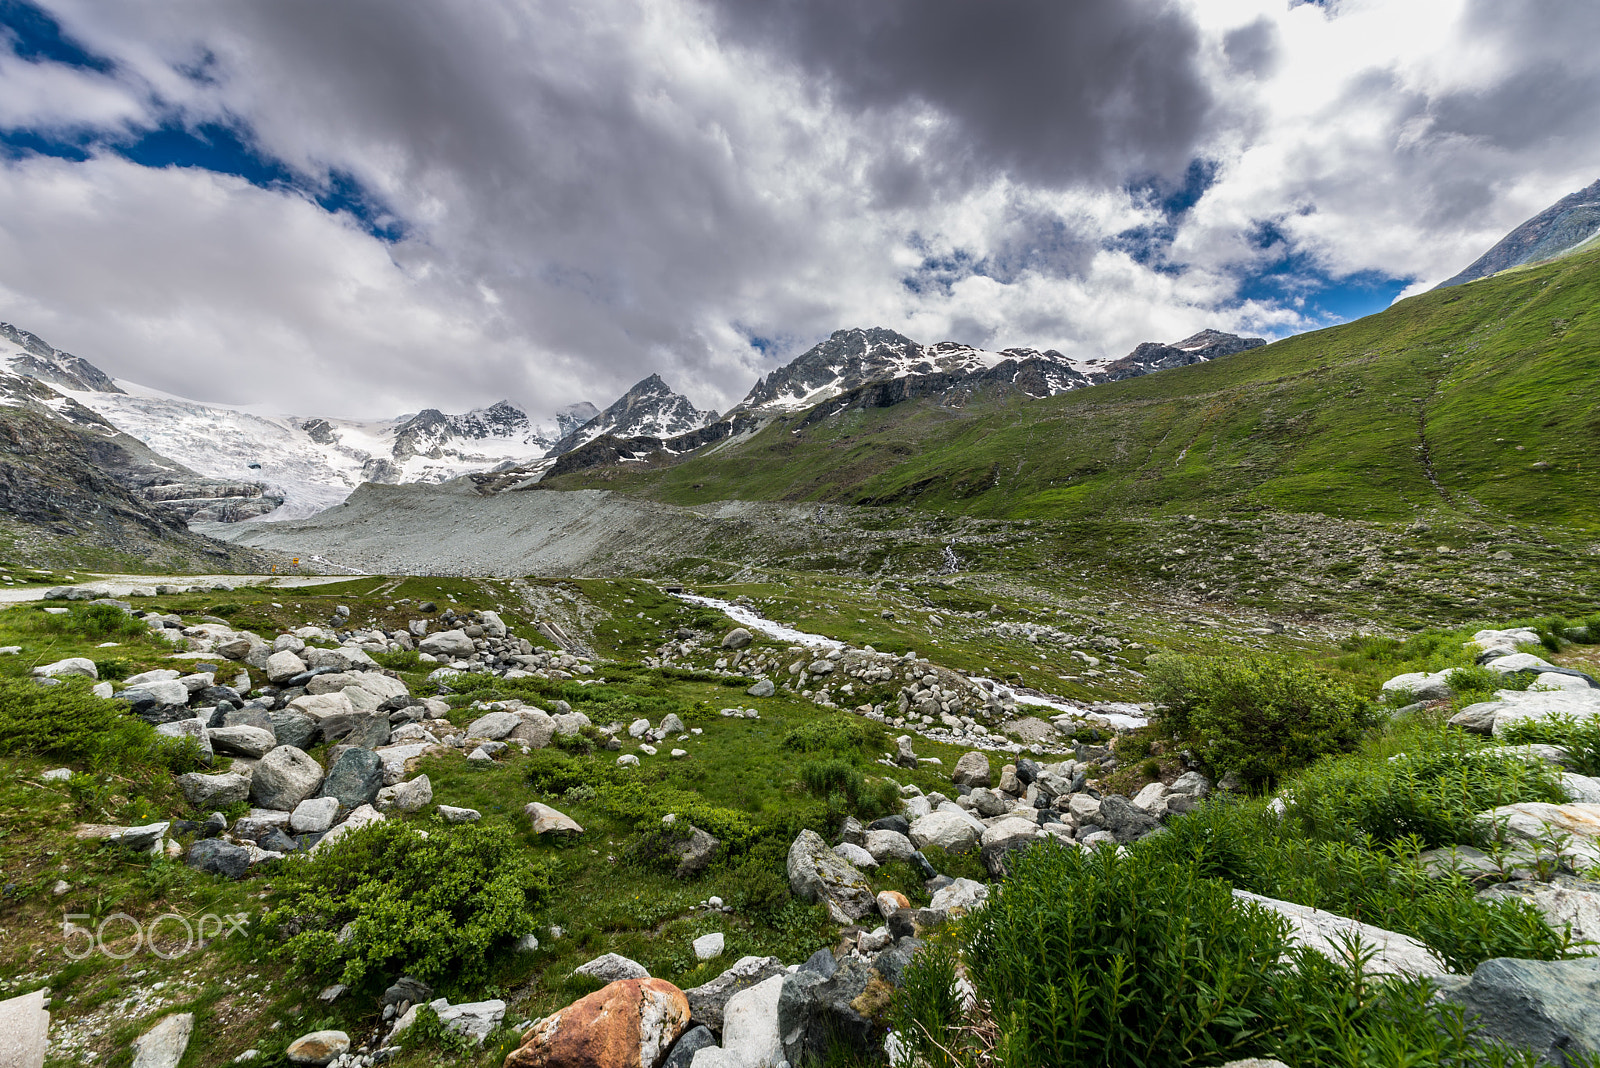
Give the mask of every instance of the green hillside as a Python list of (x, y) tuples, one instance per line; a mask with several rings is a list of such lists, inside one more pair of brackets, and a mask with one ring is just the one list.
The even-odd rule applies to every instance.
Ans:
[(1111, 516), (1301, 512), (1390, 523), (1428, 514), (1592, 529), (1600, 524), (1600, 460), (1594, 452), (1600, 433), (1600, 254), (1599, 250), (1455, 288), (1421, 295), (1360, 321), (1302, 335), (1217, 361), (1039, 400), (980, 401), (956, 410), (925, 399), (885, 409), (850, 410), (806, 427), (804, 413), (774, 423), (750, 440), (664, 469), (595, 469), (552, 480), (552, 488), (604, 486), (686, 504), (738, 498), (919, 505), (990, 517), (1076, 519)]

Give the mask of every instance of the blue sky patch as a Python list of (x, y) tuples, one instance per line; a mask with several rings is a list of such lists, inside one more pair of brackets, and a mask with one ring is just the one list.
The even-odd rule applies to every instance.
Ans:
[(51, 62), (104, 73), (113, 69), (114, 64), (107, 58), (95, 55), (66, 35), (58, 22), (45, 10), (24, 0), (0, 0), (0, 29), (8, 40), (14, 54), (31, 62)]
[[(259, 147), (246, 124), (221, 122), (187, 123), (171, 113), (157, 127), (138, 129), (99, 129), (81, 126), (61, 128), (0, 128), (0, 158), (13, 159), (39, 155), (83, 163), (99, 152), (109, 152), (147, 168), (190, 167), (241, 178), (260, 188), (303, 195), (330, 213), (350, 215), (371, 235), (387, 242), (399, 241), (409, 233), (404, 223), (352, 174), (335, 168), (317, 176), (300, 173)], [(13, 53), (29, 62), (52, 63), (107, 74), (115, 68), (110, 60), (93, 54), (67, 36), (49, 12), (22, 0), (0, 0), (0, 27)], [(216, 57), (207, 55), (181, 73), (195, 81), (212, 81)]]
[(1328, 325), (1351, 321), (1385, 309), (1414, 279), (1396, 277), (1372, 270), (1338, 277), (1326, 271), (1310, 253), (1292, 247), (1288, 238), (1273, 221), (1260, 220), (1249, 237), (1252, 245), (1261, 250), (1277, 249), (1276, 256), (1261, 263), (1242, 277), (1236, 296), (1240, 302), (1253, 301), (1293, 308), (1312, 322)]

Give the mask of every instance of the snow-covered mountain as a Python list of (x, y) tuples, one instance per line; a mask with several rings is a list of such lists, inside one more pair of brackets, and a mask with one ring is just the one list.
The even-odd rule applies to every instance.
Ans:
[(1010, 349), (1000, 352), (986, 351), (952, 341), (925, 346), (894, 331), (882, 328), (855, 328), (835, 331), (829, 338), (758, 381), (735, 410), (771, 416), (802, 410), (871, 382), (939, 373), (969, 374), (989, 370), (1006, 361), (1042, 360), (1072, 372), (1072, 361), (1054, 350)]
[(1170, 344), (1150, 342), (1141, 343), (1127, 356), (1098, 368), (1095, 360), (1086, 365), (1088, 382), (1093, 383), (1123, 380), (1171, 368), (1208, 361), (1266, 345), (1265, 339), (1244, 337), (1211, 329), (1205, 329), (1183, 340)]
[(0, 337), (11, 351), (5, 357), (6, 366), (13, 372), (35, 378), (61, 390), (121, 392), (112, 380), (97, 368), (84, 359), (54, 348), (35, 335), (8, 323), (0, 322)]
[(548, 457), (555, 457), (579, 447), (603, 435), (609, 434), (621, 438), (644, 436), (669, 438), (718, 422), (717, 412), (699, 410), (685, 397), (672, 391), (658, 375), (653, 374), (634, 386), (610, 406), (552, 444), (547, 453)]
[[(339, 503), (362, 482), (440, 482), (466, 474), (508, 467), (544, 456), (561, 439), (600, 414), (588, 401), (570, 405), (555, 413), (555, 427), (540, 426), (509, 400), (454, 416), (432, 409), (387, 420), (363, 421), (326, 417), (264, 416), (225, 405), (198, 402), (112, 379), (86, 360), (55, 349), (29, 332), (0, 323), (4, 366), (12, 374), (45, 386), (55, 400), (32, 398), (74, 422), (86, 414), (183, 466), (188, 477), (256, 487), (260, 510), (281, 496), (283, 504), (260, 517), (271, 520), (303, 518)], [(239, 509), (201, 504), (200, 519), (258, 518)], [(174, 489), (164, 499), (178, 500)]]
[(1013, 383), (1033, 397), (1053, 395), (1098, 383), (1132, 377), (1167, 368), (1209, 360), (1266, 344), (1262, 338), (1246, 338), (1207, 329), (1175, 344), (1143, 343), (1127, 356), (1101, 367), (1099, 361), (1077, 362), (1057, 351), (1016, 347), (993, 352), (950, 341), (925, 346), (890, 329), (856, 328), (834, 332), (829, 338), (759, 381), (733, 412), (746, 411), (759, 416), (776, 415), (807, 409), (870, 383), (933, 375), (952, 375), (974, 385)]
[(545, 455), (556, 439), (553, 430), (534, 424), (522, 410), (506, 401), (459, 415), (448, 415), (432, 409), (390, 420), (362, 421), (322, 417), (262, 416), (226, 406), (196, 402), (124, 384), (124, 393), (71, 393), (71, 397), (153, 448), (211, 477), (262, 480), (285, 498), (284, 506), (264, 518), (274, 520), (303, 518), (339, 503), (361, 483), (441, 482), (466, 474), (506, 467)]
[(26, 471), (14, 466), (0, 481), (9, 483), (9, 513), (18, 514), (18, 495), (26, 486), (55, 485), (43, 498), (58, 507), (74, 496), (78, 498), (76, 519), (90, 523), (101, 506), (141, 522), (151, 520), (157, 527), (194, 519), (237, 521), (270, 512), (283, 502), (258, 481), (210, 479), (149, 448), (67, 394), (37, 377), (0, 367), (0, 406), (13, 441), (26, 441)]

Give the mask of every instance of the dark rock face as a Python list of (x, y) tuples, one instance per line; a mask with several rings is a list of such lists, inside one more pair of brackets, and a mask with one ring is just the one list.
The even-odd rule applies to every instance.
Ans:
[(280, 745), (289, 745), (301, 750), (310, 750), (320, 738), (320, 727), (315, 719), (293, 710), (285, 709), (269, 713), (273, 732)]
[(1102, 799), (1098, 819), (1101, 826), (1115, 837), (1119, 843), (1131, 842), (1159, 826), (1158, 820), (1126, 799), (1115, 795), (1109, 795)]
[(342, 806), (352, 809), (374, 801), (382, 784), (382, 762), (380, 757), (370, 749), (352, 747), (341, 753), (327, 774), (319, 796), (335, 797)]
[(184, 860), (188, 866), (232, 879), (239, 879), (248, 871), (250, 854), (244, 847), (216, 839), (205, 839), (193, 843)]
[(833, 1046), (840, 1045), (864, 1053), (872, 1050), (874, 1037), (870, 1011), (865, 1012), (868, 988), (875, 984), (887, 995), (892, 990), (868, 963), (849, 957), (826, 977), (803, 968), (786, 979), (779, 997), (778, 1013), (779, 1033), (783, 1036), (785, 1055), (790, 1064), (825, 1063)]
[(659, 1068), (690, 1068), (695, 1054), (698, 1050), (716, 1045), (715, 1039), (709, 1027), (703, 1025), (693, 1027), (680, 1036)]
[(1441, 996), (1465, 1007), (1484, 1028), (1485, 1037), (1536, 1051), (1552, 1064), (1566, 1064), (1564, 1052), (1600, 1052), (1600, 983), (1600, 960), (1592, 958), (1549, 962), (1501, 958), (1482, 962), (1468, 981), (1454, 977)]
[(1600, 180), (1570, 195), (1520, 225), (1473, 263), (1435, 288), (1440, 289), (1460, 285), (1523, 264), (1551, 258), (1587, 240), (1600, 232)]

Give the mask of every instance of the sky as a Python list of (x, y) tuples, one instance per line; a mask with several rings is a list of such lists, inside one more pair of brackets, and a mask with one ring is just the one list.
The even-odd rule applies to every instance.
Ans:
[(431, 0), (278, 0), (264, 5), (206, 0), (0, 0), (0, 316), (126, 380), (195, 399), (303, 415), (376, 418), (432, 407), (455, 412), (509, 398), (537, 417), (580, 399), (602, 406), (653, 372), (703, 408), (731, 408), (758, 378), (841, 327), (887, 326), (920, 341), (1052, 348), (1079, 359), (1120, 357), (1144, 340), (1173, 341), (1206, 327), (1276, 338), (1369, 314), (1454, 274), (1525, 218), (1600, 176), (1600, 3), (1589, 0), (872, 0)]

